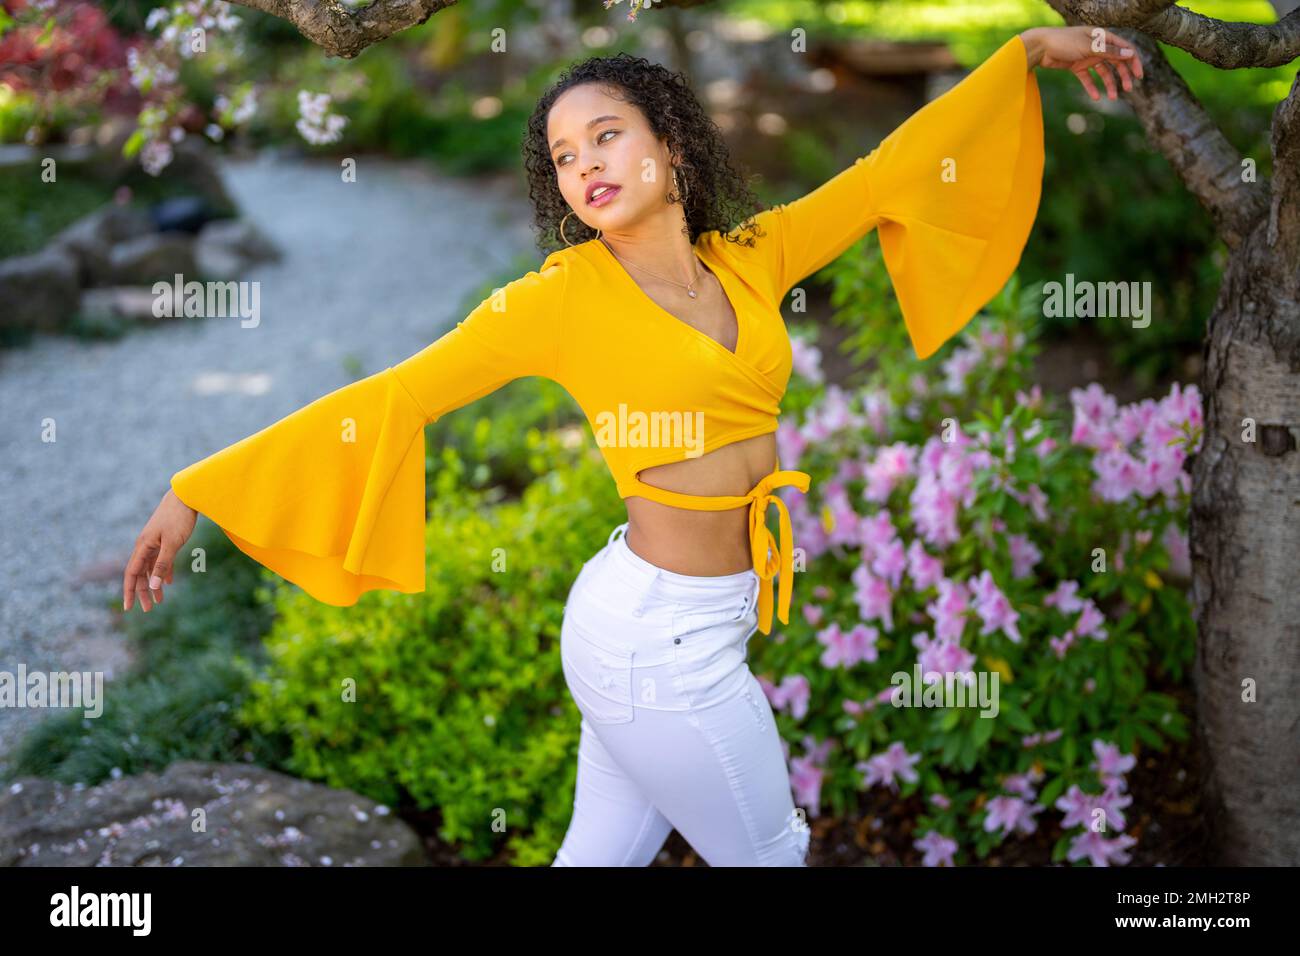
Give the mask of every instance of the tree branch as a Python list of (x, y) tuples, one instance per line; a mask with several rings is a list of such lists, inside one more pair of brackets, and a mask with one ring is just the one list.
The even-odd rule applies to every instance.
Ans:
[(1168, 0), (1048, 0), (1054, 8), (1071, 23), (1111, 27), (1133, 27), (1168, 45), (1180, 48), (1200, 60), (1221, 69), (1283, 66), (1300, 57), (1300, 8), (1271, 24), (1262, 24), (1222, 21), (1183, 8)]
[(230, 0), (230, 2), (263, 12), (292, 23), (303, 36), (333, 56), (353, 58), (367, 47), (405, 29), (423, 23), (436, 12), (454, 4), (458, 0), (377, 0), (366, 8), (352, 10), (337, 0)]
[[(1139, 30), (1114, 29), (1138, 49), (1144, 68), (1144, 77), (1133, 85), (1132, 91), (1121, 91), (1121, 96), (1132, 106), (1148, 137), (1213, 219), (1218, 234), (1229, 248), (1235, 248), (1269, 209), (1269, 181), (1243, 182), (1241, 154), (1226, 138), (1153, 39)], [(1081, 4), (1067, 0), (1046, 0), (1069, 23), (1081, 23), (1076, 10)], [(1088, 21), (1087, 25), (1104, 25), (1104, 21)]]
[(1296, 76), (1289, 94), (1275, 109), (1272, 126), (1272, 150), (1274, 174), (1268, 227), (1266, 235), (1269, 246), (1277, 250), (1275, 261), (1290, 264), (1293, 273), (1289, 278), (1293, 288), (1297, 285), (1300, 275), (1295, 275), (1295, 263), (1300, 260), (1300, 74)]

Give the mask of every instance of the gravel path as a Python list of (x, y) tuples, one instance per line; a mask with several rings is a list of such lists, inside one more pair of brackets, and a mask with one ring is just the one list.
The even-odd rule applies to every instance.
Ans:
[[(242, 278), (261, 281), (261, 326), (242, 329), (238, 318), (211, 318), (186, 327), (166, 324), (103, 343), (42, 335), (33, 346), (0, 353), (0, 671), (103, 671), (107, 680), (129, 664), (120, 628), (122, 574), (135, 537), (168, 487), (171, 474), (352, 380), (345, 359), (369, 375), (416, 352), (463, 316), (455, 310), (473, 287), (521, 252), (542, 260), (532, 241), (528, 200), (512, 175), (458, 180), (433, 173), (420, 164), (361, 158), (356, 183), (342, 183), (338, 165), (264, 157), (221, 166), (229, 190), (243, 211), (286, 251), (283, 262), (254, 268)], [(0, 773), (6, 749), (44, 711), (0, 707)], [(41, 440), (46, 418), (55, 422), (57, 441)]]

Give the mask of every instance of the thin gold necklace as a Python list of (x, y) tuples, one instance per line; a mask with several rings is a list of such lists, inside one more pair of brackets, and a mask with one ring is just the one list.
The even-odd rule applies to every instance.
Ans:
[(680, 286), (686, 289), (688, 295), (693, 298), (699, 297), (693, 287), (700, 277), (698, 274), (698, 260), (696, 261), (697, 269), (697, 273), (696, 278), (689, 283), (682, 283), (664, 276), (660, 275), (624, 259), (617, 254), (602, 237), (600, 241), (606, 245), (610, 252), (618, 261), (623, 262), (664, 281)]

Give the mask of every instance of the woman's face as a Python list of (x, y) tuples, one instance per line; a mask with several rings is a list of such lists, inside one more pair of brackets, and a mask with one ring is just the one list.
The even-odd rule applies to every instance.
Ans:
[[(585, 83), (566, 90), (552, 105), (547, 122), (547, 141), (560, 192), (577, 217), (592, 228), (608, 232), (625, 230), (646, 216), (671, 209), (664, 202), (672, 182), (671, 157), (666, 144), (655, 135), (638, 107), (608, 95), (595, 83)], [(598, 182), (616, 186), (591, 202), (591, 194)]]

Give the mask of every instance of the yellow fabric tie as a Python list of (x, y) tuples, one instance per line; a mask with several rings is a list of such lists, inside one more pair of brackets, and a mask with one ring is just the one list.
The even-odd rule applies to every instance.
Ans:
[[(776, 488), (792, 486), (806, 493), (810, 485), (810, 475), (801, 471), (780, 469), (779, 456), (776, 470), (763, 477), (747, 494), (739, 496), (700, 496), (671, 491), (647, 484), (634, 477), (619, 487), (620, 497), (639, 496), (667, 505), (692, 510), (720, 511), (749, 506), (749, 532), (753, 567), (760, 580), (758, 607), (760, 632), (770, 635), (773, 613), (773, 576), (780, 572), (780, 590), (776, 608), (777, 618), (788, 625), (793, 583), (792, 524), (785, 502), (774, 493)], [(778, 507), (779, 540), (773, 536), (766, 523), (767, 508), (773, 504)]]
[[(793, 568), (792, 545), (792, 525), (788, 509), (782, 499), (773, 493), (776, 487), (793, 486), (806, 493), (810, 483), (810, 475), (799, 471), (779, 470), (764, 477), (750, 493), (750, 537), (754, 568), (760, 579), (760, 587), (758, 604), (759, 630), (764, 634), (770, 634), (773, 611), (773, 575), (780, 571), (780, 587), (777, 615), (782, 623), (788, 624), (792, 590)], [(766, 524), (767, 507), (773, 504), (777, 506), (780, 535), (779, 544)]]

